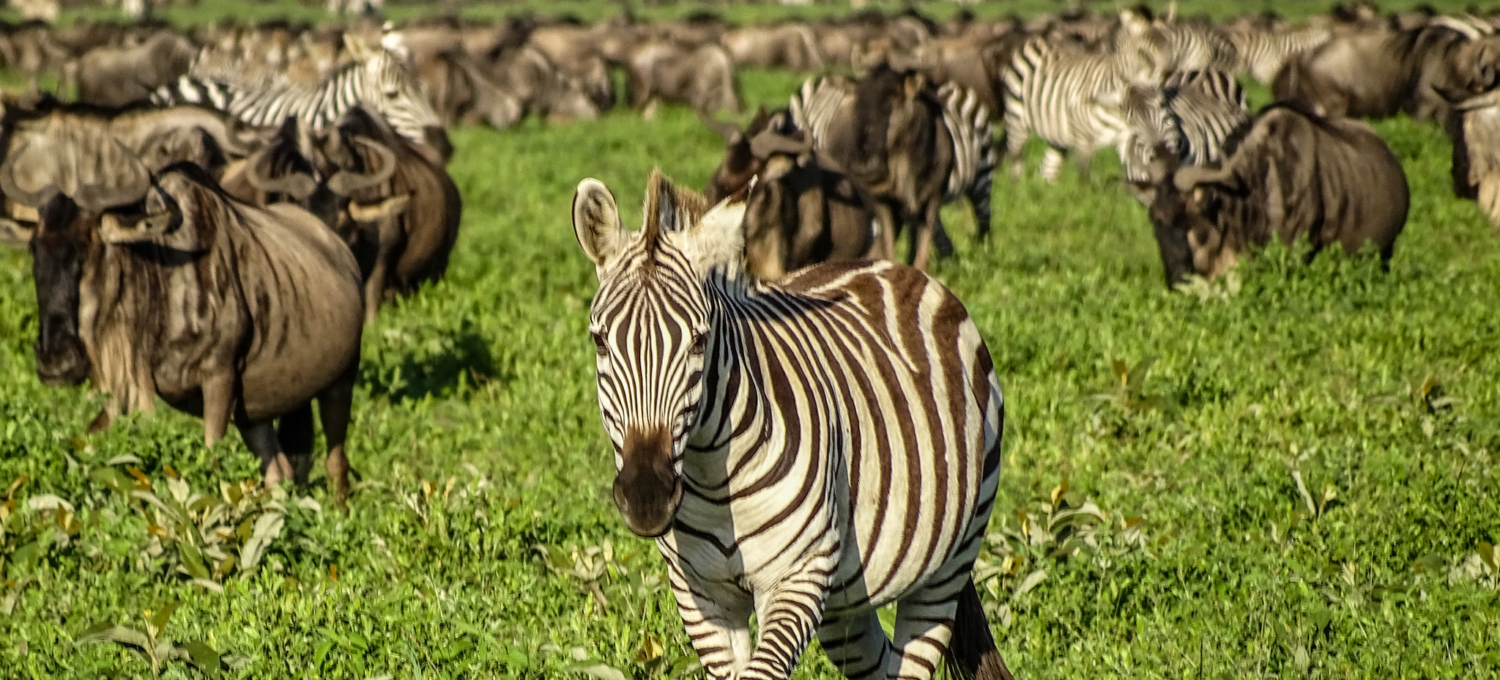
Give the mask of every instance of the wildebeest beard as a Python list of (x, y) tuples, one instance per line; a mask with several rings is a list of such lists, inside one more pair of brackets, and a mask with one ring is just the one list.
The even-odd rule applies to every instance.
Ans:
[(81, 277), (85, 262), (95, 244), (85, 220), (79, 220), (78, 209), (72, 200), (56, 192), (39, 208), (40, 220), (38, 232), (32, 240), (33, 273), (39, 310), (38, 337), (34, 346), (39, 380), (48, 385), (77, 385), (89, 376), (91, 363), (79, 334), (79, 309)]
[(887, 136), (894, 105), (906, 76), (885, 64), (880, 64), (857, 83), (855, 95), (856, 134), (858, 159), (851, 170), (867, 183), (877, 183), (885, 177), (889, 152)]

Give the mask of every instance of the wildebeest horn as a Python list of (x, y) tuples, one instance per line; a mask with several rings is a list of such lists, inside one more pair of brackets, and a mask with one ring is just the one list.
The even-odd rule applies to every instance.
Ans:
[(1184, 192), (1190, 191), (1196, 186), (1206, 182), (1210, 183), (1223, 181), (1230, 173), (1225, 169), (1211, 169), (1199, 166), (1189, 166), (1178, 169), (1174, 177), (1174, 182), (1178, 190)]
[(353, 142), (367, 147), (379, 157), (379, 170), (367, 173), (356, 173), (341, 169), (332, 175), (327, 182), (328, 189), (337, 194), (347, 196), (357, 190), (377, 185), (386, 181), (393, 175), (396, 168), (396, 157), (394, 152), (384, 145), (360, 136), (351, 137)]
[(1441, 26), (1458, 32), (1470, 40), (1476, 40), (1480, 38), (1482, 31), (1475, 23), (1449, 16), (1437, 16), (1429, 20), (1428, 25)]
[[(81, 178), (73, 198), (78, 205), (93, 211), (102, 211), (111, 207), (132, 203), (142, 198), (150, 188), (151, 178), (150, 170), (135, 153), (117, 141), (111, 139), (112, 143), (104, 147), (98, 160), (102, 168), (108, 168), (108, 175), (91, 178)], [(109, 151), (115, 151), (115, 157), (109, 157)]]
[(1487, 108), (1500, 105), (1500, 88), (1495, 88), (1485, 92), (1484, 93), (1464, 100), (1456, 105), (1457, 109), (1464, 111)]
[(296, 172), (277, 178), (266, 177), (261, 170), (261, 163), (273, 149), (265, 149), (256, 153), (247, 159), (244, 172), (246, 181), (261, 192), (286, 194), (297, 201), (303, 201), (317, 189), (316, 181), (306, 173)]
[[(0, 168), (0, 189), (12, 202), (32, 207), (38, 207), (44, 203), (50, 195), (55, 192), (58, 180), (55, 159), (42, 148), (24, 142), (12, 152)], [(36, 180), (40, 174), (41, 182), (29, 181), (25, 183), (36, 187), (31, 189), (22, 188), (15, 175), (18, 169), (23, 172), (26, 180)]]
[(812, 144), (810, 140), (805, 139), (800, 141), (794, 138), (772, 132), (768, 130), (758, 134), (750, 140), (750, 147), (752, 155), (759, 159), (765, 159), (774, 154), (781, 153), (798, 156), (811, 150)]

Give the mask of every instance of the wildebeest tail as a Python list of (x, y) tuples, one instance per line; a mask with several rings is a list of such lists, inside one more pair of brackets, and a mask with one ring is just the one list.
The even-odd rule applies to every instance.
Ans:
[(1014, 680), (997, 648), (974, 583), (971, 578), (960, 592), (950, 646), (945, 661), (949, 677), (978, 680)]

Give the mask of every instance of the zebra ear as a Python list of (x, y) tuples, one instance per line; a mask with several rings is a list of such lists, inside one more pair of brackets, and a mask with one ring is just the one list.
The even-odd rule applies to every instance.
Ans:
[(588, 178), (579, 183), (573, 202), (572, 212), (575, 235), (585, 253), (595, 264), (600, 276), (619, 251), (624, 239), (616, 201), (609, 189), (601, 182), (592, 178)]
[(648, 244), (654, 244), (660, 235), (686, 230), (695, 225), (708, 209), (707, 201), (700, 195), (687, 188), (677, 187), (657, 169), (653, 169), (649, 179), (646, 193), (645, 218), (643, 236)]

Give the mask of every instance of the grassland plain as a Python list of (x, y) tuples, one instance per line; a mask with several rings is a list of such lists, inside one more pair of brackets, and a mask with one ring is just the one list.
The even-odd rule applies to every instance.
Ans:
[[(1500, 237), (1472, 205), (1451, 197), (1448, 144), (1437, 127), (1400, 118), (1376, 125), (1405, 165), (1413, 190), (1412, 214), (1387, 274), (1370, 260), (1328, 254), (1303, 267), (1296, 249), (1276, 248), (1248, 262), (1222, 283), (1168, 293), (1146, 215), (1120, 188), (1118, 164), (1102, 153), (1088, 179), (1069, 169), (1055, 186), (1035, 179), (1036, 147), (1025, 180), (996, 182), (996, 233), (976, 243), (966, 205), (944, 211), (961, 255), (933, 269), (967, 304), (990, 348), (1009, 403), (1002, 482), (981, 569), (983, 597), (1005, 657), (1018, 677), (1493, 677), (1500, 666), (1500, 610), (1492, 544), (1500, 541), (1494, 458), (1500, 450)], [(100, 403), (84, 389), (43, 388), (34, 376), (35, 301), (24, 249), (0, 249), (0, 574), (0, 678), (142, 677), (154, 672), (151, 661), (118, 645), (75, 646), (73, 639), (103, 624), (126, 625), (166, 640), (204, 642), (158, 659), (164, 677), (198, 676), (185, 659), (239, 678), (669, 677), (692, 660), (653, 545), (625, 531), (609, 497), (613, 461), (597, 415), (586, 313), (597, 283), (570, 230), (569, 200), (580, 177), (598, 176), (618, 194), (627, 225), (639, 225), (639, 197), (653, 165), (689, 185), (704, 183), (723, 145), (688, 112), (668, 107), (650, 122), (622, 110), (591, 124), (455, 130), (452, 171), (465, 199), (464, 227), (447, 280), (390, 309), (367, 332), (350, 446), (359, 481), (347, 515), (331, 510), (321, 477), (289, 498), (258, 497), (229, 486), (256, 477), (255, 460), (235, 435), (206, 449), (199, 421), (170, 411), (124, 419), (102, 435), (79, 436)], [(798, 80), (785, 73), (745, 73), (747, 100), (779, 105)], [(795, 678), (841, 677), (813, 645)]]

